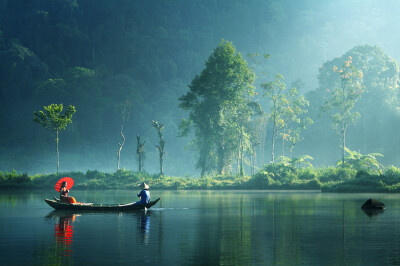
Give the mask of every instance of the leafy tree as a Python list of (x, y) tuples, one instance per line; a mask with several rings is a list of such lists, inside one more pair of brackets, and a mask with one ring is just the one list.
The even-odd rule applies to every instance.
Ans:
[(281, 134), (282, 136), (283, 147), (282, 148), (282, 154), (284, 157), (284, 145), (285, 141), (288, 141), (290, 146), (289, 147), (290, 157), (292, 156), (293, 150), (295, 146), (303, 140), (302, 133), (307, 127), (309, 125), (313, 123), (312, 119), (306, 115), (308, 111), (307, 108), (309, 106), (309, 102), (304, 97), (299, 95), (296, 87), (292, 87), (287, 93), (286, 97), (288, 101), (288, 105), (282, 117), (285, 122), (284, 127)]
[(333, 71), (337, 73), (340, 81), (339, 86), (333, 89), (329, 97), (321, 108), (323, 112), (333, 111), (330, 116), (333, 122), (334, 127), (341, 140), (342, 158), (342, 166), (344, 166), (346, 142), (346, 131), (348, 126), (356, 121), (360, 114), (357, 112), (353, 112), (352, 110), (356, 102), (361, 96), (364, 91), (362, 84), (363, 73), (355, 68), (352, 64), (352, 58), (350, 55), (344, 63), (341, 69), (335, 66), (333, 67)]
[(272, 124), (273, 129), (272, 136), (272, 149), (271, 153), (272, 157), (271, 162), (274, 163), (275, 159), (275, 142), (278, 135), (280, 131), (284, 128), (285, 124), (284, 115), (287, 110), (289, 103), (287, 98), (285, 94), (286, 86), (283, 81), (284, 77), (280, 74), (276, 74), (274, 81), (266, 82), (261, 85), (264, 90), (264, 96), (271, 101), (271, 107), (269, 115), (269, 120)]
[(58, 176), (59, 166), (59, 132), (65, 129), (69, 123), (72, 123), (72, 116), (76, 111), (74, 106), (70, 105), (63, 115), (62, 113), (63, 109), (63, 104), (52, 104), (44, 107), (44, 111), (37, 111), (39, 112), (34, 111), (34, 116), (33, 121), (39, 123), (44, 127), (49, 129), (55, 131), (56, 135), (56, 141), (57, 163), (57, 174)]
[[(207, 60), (205, 69), (198, 75), (194, 78), (189, 86), (189, 91), (179, 99), (181, 108), (186, 111), (190, 112), (187, 120), (182, 120), (180, 128), (182, 136), (188, 135), (191, 129), (194, 129), (194, 144), (199, 153), (196, 167), (201, 169), (202, 177), (207, 171), (215, 170), (221, 174), (226, 171), (236, 151), (240, 149), (240, 141), (247, 130), (244, 126), (244, 120), (248, 119), (250, 99), (254, 94), (254, 89), (253, 85), (255, 76), (239, 52), (238, 54), (235, 48), (231, 42), (222, 40), (218, 46)], [(242, 120), (238, 118), (245, 113), (246, 119)]]

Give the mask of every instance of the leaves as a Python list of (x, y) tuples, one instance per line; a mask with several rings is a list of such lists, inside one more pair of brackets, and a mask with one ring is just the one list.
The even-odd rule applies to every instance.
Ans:
[(55, 131), (59, 131), (65, 129), (68, 124), (72, 122), (72, 116), (76, 111), (74, 106), (70, 105), (64, 114), (60, 114), (63, 110), (63, 104), (52, 104), (48, 106), (44, 106), (44, 111), (34, 112), (34, 117), (33, 121), (39, 123), (44, 127)]

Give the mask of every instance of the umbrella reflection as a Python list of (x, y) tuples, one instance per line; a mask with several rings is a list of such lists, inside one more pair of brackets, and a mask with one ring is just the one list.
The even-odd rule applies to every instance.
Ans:
[(74, 214), (70, 214), (72, 215), (64, 216), (59, 216), (58, 223), (55, 224), (55, 235), (57, 250), (58, 250), (62, 251), (57, 255), (62, 256), (71, 256), (72, 254), (72, 249), (71, 249), (73, 233), (73, 226), (72, 224), (75, 220), (76, 215)]

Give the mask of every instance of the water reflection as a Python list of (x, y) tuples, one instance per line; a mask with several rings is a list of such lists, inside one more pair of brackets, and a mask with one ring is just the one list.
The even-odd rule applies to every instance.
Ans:
[(150, 217), (148, 213), (143, 213), (140, 215), (138, 215), (139, 227), (138, 225), (139, 233), (139, 234), (143, 243), (148, 246), (150, 234)]
[(72, 254), (72, 248), (71, 248), (74, 230), (73, 229), (73, 222), (75, 222), (76, 214), (71, 214), (67, 215), (66, 214), (58, 216), (58, 220), (55, 225), (55, 241), (57, 253), (58, 256), (71, 256)]
[(384, 213), (384, 210), (382, 209), (363, 209), (363, 211), (366, 215), (370, 217), (377, 216)]

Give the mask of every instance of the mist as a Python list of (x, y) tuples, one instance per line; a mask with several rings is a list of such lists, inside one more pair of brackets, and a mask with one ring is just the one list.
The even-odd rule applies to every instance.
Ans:
[[(290, 1), (239, 0), (227, 1), (208, 0), (204, 1), (78, 1), (70, 0), (56, 1), (46, 0), (38, 1), (2, 0), (0, 6), (0, 170), (26, 172), (30, 174), (56, 172), (55, 134), (33, 122), (33, 112), (53, 103), (76, 106), (73, 123), (60, 133), (60, 171), (115, 171), (117, 167), (117, 151), (121, 136), (121, 104), (129, 99), (132, 107), (130, 117), (124, 128), (126, 141), (121, 152), (120, 168), (138, 171), (136, 134), (140, 135), (145, 144), (144, 170), (150, 173), (158, 173), (157, 131), (150, 124), (154, 120), (164, 124), (165, 153), (164, 174), (173, 176), (198, 176), (200, 171), (196, 167), (197, 154), (191, 136), (180, 137), (179, 125), (182, 118), (187, 118), (189, 114), (179, 107), (179, 98), (189, 90), (188, 85), (205, 67), (205, 63), (222, 39), (231, 42), (247, 61), (249, 53), (269, 54), (270, 58), (255, 70), (257, 77), (254, 85), (258, 93), (257, 100), (267, 113), (269, 105), (262, 95), (261, 83), (272, 80), (277, 73), (283, 74), (287, 87), (299, 79), (303, 84), (298, 91), (310, 101), (309, 114), (315, 122), (302, 134), (304, 139), (296, 148), (294, 156), (307, 154), (313, 156), (313, 166), (335, 165), (340, 158), (339, 141), (328, 118), (320, 116), (319, 107), (324, 102), (316, 96), (326, 89), (321, 79), (324, 67), (343, 63), (342, 57), (357, 46), (379, 47), (384, 55), (396, 62), (396, 78), (400, 56), (399, 19), (400, 1), (366, 1), (358, 0), (320, 1), (316, 0)], [(366, 84), (367, 94), (354, 106), (361, 114), (360, 121), (348, 127), (347, 142), (350, 149), (366, 153), (379, 152), (385, 156), (380, 161), (385, 165), (399, 165), (400, 157), (397, 153), (400, 141), (396, 133), (400, 128), (398, 109), (399, 92), (396, 84), (391, 93), (367, 90), (378, 86)], [(270, 142), (271, 126), (266, 124), (265, 146), (258, 148), (256, 166), (260, 167), (270, 162), (271, 147)], [(277, 146), (276, 154), (281, 154), (282, 150)], [(381, 105), (374, 103), (381, 96)], [(397, 99), (389, 104), (388, 99)]]

